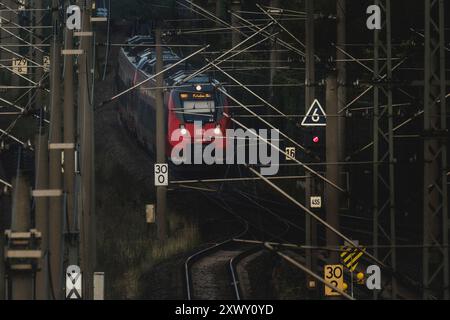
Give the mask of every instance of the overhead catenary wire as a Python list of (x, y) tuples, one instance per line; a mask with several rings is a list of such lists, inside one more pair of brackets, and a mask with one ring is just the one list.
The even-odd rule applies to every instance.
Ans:
[[(304, 211), (305, 213), (309, 215), (322, 225), (337, 235), (344, 240), (351, 246), (354, 248), (360, 247), (352, 240), (346, 236), (338, 230), (329, 224), (319, 216), (306, 207), (291, 196), (264, 176), (254, 169), (250, 167), (248, 167), (251, 172), (257, 176), (258, 176), (270, 186), (277, 191), (282, 195)], [(365, 255), (375, 262), (380, 266), (386, 268), (390, 268), (377, 258), (371, 254), (365, 251)]]
[[(225, 57), (229, 52), (234, 50), (241, 46), (263, 31), (267, 28), (274, 24), (271, 22), (259, 31), (248, 37), (233, 47), (222, 54), (218, 57), (213, 60), (217, 61)], [(210, 68), (212, 66), (213, 62), (209, 62), (209, 63), (201, 68), (197, 71), (187, 77), (183, 79), (181, 83), (184, 83), (188, 81), (198, 75), (204, 72)], [(239, 53), (235, 53), (235, 54), (230, 57), (232, 57), (238, 54)], [(242, 52), (246, 49), (244, 49), (240, 51)]]
[[(296, 48), (292, 45), (288, 43), (281, 39), (277, 38), (276, 40), (278, 44), (298, 54), (303, 57), (305, 57), (305, 53), (300, 50)], [(260, 30), (260, 28), (256, 26), (256, 25), (236, 14), (232, 12), (231, 13), (232, 15), (242, 21), (247, 24), (252, 31), (255, 32)], [(268, 20), (273, 22), (272, 19), (270, 19)], [(264, 34), (267, 35), (267, 33)]]
[(111, 102), (123, 95), (128, 93), (133, 90), (139, 87), (160, 75), (175, 67), (180, 64), (208, 48), (209, 44), (184, 58), (171, 65), (159, 72), (151, 76), (144, 80), (129, 88), (104, 101), (99, 104), (99, 108), (106, 104)]
[(336, 291), (347, 299), (352, 300), (356, 300), (356, 299), (352, 297), (345, 292), (339, 288), (335, 286), (330, 282), (326, 281), (321, 277), (312, 271), (308, 268), (304, 266), (300, 263), (287, 255), (277, 250), (272, 246), (268, 243), (263, 244), (270, 250), (273, 251), (284, 259), (305, 272), (328, 287), (335, 291)]
[[(280, 23), (279, 23), (277, 19), (276, 19), (270, 14), (266, 11), (258, 4), (255, 5), (261, 10), (263, 14), (267, 15), (271, 20), (277, 23), (277, 25), (299, 44), (305, 49), (306, 48), (304, 43), (302, 42), (295, 36), (285, 27)], [(319, 61), (321, 60), (319, 58), (316, 54), (315, 56), (316, 60)]]
[[(214, 67), (220, 71), (247, 91), (257, 98), (262, 102), (271, 108), (279, 114), (287, 118), (285, 114), (254, 92), (246, 87), (240, 82), (236, 79), (227, 73), (216, 64), (212, 63)], [(256, 113), (249, 109), (245, 107), (245, 105), (240, 102), (233, 97), (227, 92), (219, 87), (219, 91), (220, 91), (229, 98), (240, 105), (254, 116), (261, 120), (264, 123), (274, 129), (276, 129), (275, 127), (265, 120), (257, 115)], [(311, 153), (307, 149), (291, 138), (285, 134), (283, 132), (279, 131), (281, 135), (293, 143), (300, 148), (308, 153)]]
[(246, 126), (226, 113), (224, 111), (223, 115), (228, 118), (233, 122), (245, 129), (257, 138), (259, 139), (284, 155), (289, 159), (296, 162), (309, 172), (323, 181), (327, 183), (338, 190), (343, 193), (346, 193), (346, 191), (340, 187), (323, 176), (315, 170), (311, 169), (310, 167), (306, 165), (302, 162), (294, 158), (286, 152), (282, 150), (277, 146), (273, 144), (269, 141), (263, 137), (262, 137), (255, 132), (251, 130)]

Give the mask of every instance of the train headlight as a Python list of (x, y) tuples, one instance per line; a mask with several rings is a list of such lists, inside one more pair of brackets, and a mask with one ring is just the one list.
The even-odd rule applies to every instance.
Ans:
[(196, 88), (197, 91), (201, 91), (202, 90), (202, 86), (201, 85), (197, 85)]
[(222, 133), (220, 128), (220, 124), (219, 126), (218, 124), (214, 130), (214, 134), (219, 135)]
[(187, 129), (183, 126), (185, 125), (180, 125), (180, 132), (183, 136), (187, 134)]

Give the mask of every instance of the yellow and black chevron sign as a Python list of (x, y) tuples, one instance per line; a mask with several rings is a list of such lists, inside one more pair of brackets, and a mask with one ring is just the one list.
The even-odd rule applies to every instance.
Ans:
[(343, 251), (340, 256), (341, 258), (342, 264), (343, 264), (349, 269), (353, 272), (358, 264), (358, 262), (361, 257), (364, 253), (366, 249), (367, 248), (357, 247), (358, 248), (348, 246), (344, 246), (340, 248)]

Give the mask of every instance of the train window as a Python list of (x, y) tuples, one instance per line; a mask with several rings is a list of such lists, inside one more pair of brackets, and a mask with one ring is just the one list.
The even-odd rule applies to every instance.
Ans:
[(215, 102), (212, 100), (205, 100), (203, 101), (183, 101), (183, 113), (185, 121), (208, 120), (213, 121), (215, 113)]

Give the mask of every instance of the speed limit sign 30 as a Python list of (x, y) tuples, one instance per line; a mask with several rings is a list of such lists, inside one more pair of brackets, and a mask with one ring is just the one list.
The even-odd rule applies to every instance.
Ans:
[[(341, 265), (325, 265), (324, 268), (324, 280), (329, 283), (341, 290), (345, 289), (344, 288), (344, 281), (343, 283), (344, 277), (343, 266)], [(340, 293), (327, 286), (325, 286), (325, 296), (336, 296), (340, 295)]]
[(168, 164), (155, 164), (154, 169), (155, 182), (155, 186), (168, 186)]

